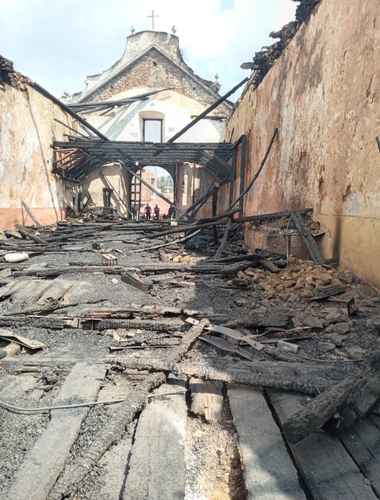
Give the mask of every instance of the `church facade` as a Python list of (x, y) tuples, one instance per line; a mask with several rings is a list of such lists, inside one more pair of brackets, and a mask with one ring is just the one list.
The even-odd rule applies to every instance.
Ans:
[[(165, 142), (219, 98), (219, 82), (202, 79), (185, 62), (180, 49), (179, 38), (174, 34), (155, 31), (142, 31), (128, 36), (125, 50), (121, 58), (108, 69), (101, 73), (87, 77), (84, 90), (71, 96), (65, 96), (65, 102), (69, 105), (108, 138), (113, 141), (152, 142)], [(121, 212), (125, 212), (133, 203), (141, 205), (149, 201), (149, 190), (143, 188), (138, 200), (137, 187), (131, 189), (131, 181), (120, 165), (111, 164), (102, 166), (85, 180), (85, 188), (95, 206), (103, 206), (103, 189), (110, 188), (113, 192), (113, 203)], [(226, 101), (205, 119), (200, 121), (181, 137), (181, 142), (200, 142), (219, 143), (224, 141), (225, 123), (230, 114), (233, 105)], [(193, 164), (178, 165), (176, 172), (170, 171), (175, 189), (174, 197), (178, 209), (184, 209), (194, 201), (194, 196), (199, 196), (202, 176), (206, 175), (202, 168)], [(144, 179), (152, 176), (152, 172), (145, 169), (141, 172)], [(161, 203), (161, 199), (153, 194), (152, 198), (155, 203)], [(159, 176), (158, 172), (153, 172), (156, 180)], [(160, 207), (166, 211), (165, 203)]]

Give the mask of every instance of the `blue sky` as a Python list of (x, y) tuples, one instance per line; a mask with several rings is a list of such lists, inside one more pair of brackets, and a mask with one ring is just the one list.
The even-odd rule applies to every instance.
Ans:
[(226, 91), (248, 74), (239, 68), (241, 63), (252, 59), (254, 52), (273, 42), (268, 37), (269, 32), (280, 27), (293, 18), (296, 4), (289, 0), (185, 0), (0, 0), (0, 54), (14, 61), (16, 69), (38, 82), (59, 97), (66, 91), (71, 93), (82, 89), (86, 75), (102, 71), (115, 62), (121, 55), (125, 47), (125, 40), (132, 26), (138, 31), (150, 28), (151, 21), (147, 17), (153, 7), (158, 15), (156, 30), (169, 31), (175, 24), (186, 61), (202, 77), (211, 79), (218, 73), (222, 89)]

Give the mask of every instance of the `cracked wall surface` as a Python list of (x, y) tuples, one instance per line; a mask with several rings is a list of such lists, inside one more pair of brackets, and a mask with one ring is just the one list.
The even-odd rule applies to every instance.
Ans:
[[(251, 180), (264, 155), (275, 128), (279, 127), (280, 134), (265, 168), (254, 187), (245, 199), (245, 215), (308, 207), (314, 208), (315, 216), (327, 231), (321, 246), (326, 257), (339, 259), (342, 266), (350, 268), (359, 276), (380, 286), (380, 267), (377, 262), (380, 249), (380, 153), (375, 139), (380, 133), (379, 101), (380, 97), (380, 3), (376, 0), (352, 0), (345, 2), (322, 0), (308, 22), (304, 24), (257, 89), (249, 86), (243, 94), (228, 124), (226, 139), (235, 141), (243, 134), (248, 135), (248, 164), (246, 174), (246, 184)], [(247, 227), (246, 240), (253, 248), (256, 244), (254, 231)]]

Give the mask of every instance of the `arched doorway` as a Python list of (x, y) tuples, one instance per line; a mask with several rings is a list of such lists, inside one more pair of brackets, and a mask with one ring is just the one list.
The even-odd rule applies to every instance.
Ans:
[(86, 206), (96, 208), (115, 209), (120, 215), (129, 216), (128, 203), (128, 178), (123, 166), (120, 162), (110, 162), (102, 165), (87, 175), (81, 185), (82, 193), (83, 198), (88, 200)]
[[(152, 210), (152, 217), (155, 206), (157, 206), (161, 217), (165, 217), (168, 213), (170, 205), (169, 201), (174, 203), (174, 181), (172, 175), (164, 168), (157, 166), (145, 166), (138, 171), (137, 176), (133, 177), (131, 185), (131, 212), (138, 218), (144, 218), (145, 208), (148, 204)], [(141, 179), (155, 190), (163, 195), (168, 201), (166, 201), (147, 186), (142, 183)]]

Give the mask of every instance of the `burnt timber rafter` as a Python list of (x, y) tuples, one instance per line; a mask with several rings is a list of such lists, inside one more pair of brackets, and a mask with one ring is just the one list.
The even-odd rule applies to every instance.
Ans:
[(108, 109), (112, 109), (116, 106), (118, 107), (131, 104), (140, 101), (148, 100), (151, 96), (170, 90), (174, 90), (174, 87), (169, 87), (129, 97), (124, 99), (114, 100), (101, 101), (87, 102), (75, 104), (68, 104), (67, 107), (75, 112), (84, 112), (92, 110)]
[(166, 142), (168, 143), (172, 143), (176, 141), (180, 137), (183, 135), (191, 128), (202, 119), (209, 115), (210, 113), (225, 101), (239, 89), (243, 85), (248, 82), (249, 78), (244, 78), (244, 79), (223, 96), (222, 96), (210, 106), (183, 128), (179, 131)]
[[(135, 171), (145, 166), (161, 166), (174, 175), (176, 166), (178, 161), (198, 164), (206, 167), (220, 180), (229, 180), (232, 176), (232, 168), (229, 163), (234, 153), (234, 145), (227, 143), (157, 143), (126, 142), (112, 141), (100, 141), (96, 139), (76, 139), (67, 142), (59, 141), (54, 141), (54, 149), (56, 153), (55, 172), (59, 174), (63, 174), (68, 178), (77, 179), (89, 173), (103, 164), (108, 164), (114, 162), (122, 162)], [(77, 151), (75, 165), (71, 167), (62, 163), (59, 156), (71, 150)]]

